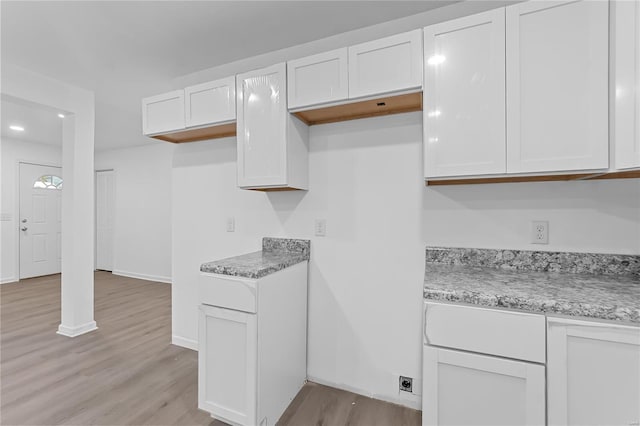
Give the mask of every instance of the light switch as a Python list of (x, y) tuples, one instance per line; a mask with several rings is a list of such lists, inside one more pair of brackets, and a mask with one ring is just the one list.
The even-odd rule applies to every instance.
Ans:
[(326, 220), (324, 219), (316, 219), (315, 222), (314, 226), (314, 230), (315, 236), (323, 237), (326, 236)]
[(229, 232), (235, 232), (235, 218), (233, 217), (228, 217), (226, 223), (226, 231)]

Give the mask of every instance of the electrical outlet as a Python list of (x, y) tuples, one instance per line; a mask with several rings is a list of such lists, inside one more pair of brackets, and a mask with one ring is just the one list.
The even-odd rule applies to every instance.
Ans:
[(233, 217), (228, 217), (226, 221), (226, 231), (229, 232), (235, 232), (235, 218)]
[(413, 379), (409, 377), (403, 376), (399, 376), (399, 390), (411, 393), (412, 391)]
[(314, 225), (314, 230), (315, 236), (323, 237), (326, 236), (326, 220), (324, 219), (316, 219)]
[(549, 221), (532, 221), (531, 234), (531, 243), (536, 244), (548, 244), (549, 234)]

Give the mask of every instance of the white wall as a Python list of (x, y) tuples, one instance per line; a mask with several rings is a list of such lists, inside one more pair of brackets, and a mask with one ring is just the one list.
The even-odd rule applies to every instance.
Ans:
[(152, 145), (96, 152), (95, 165), (97, 170), (113, 169), (115, 177), (115, 223), (113, 272), (116, 274), (157, 281), (171, 282), (171, 167), (174, 144), (158, 142)]
[[(314, 380), (419, 408), (419, 398), (397, 393), (398, 374), (421, 378), (421, 311), (425, 245), (583, 251), (640, 254), (640, 180), (480, 185), (430, 188), (424, 186), (421, 161), (422, 114), (414, 113), (311, 127), (309, 192), (261, 193), (236, 189), (235, 138), (177, 146), (173, 171), (173, 342), (194, 347), (197, 339), (197, 282), (200, 263), (259, 249), (262, 236), (282, 236), (312, 239), (312, 254), (309, 279), (309, 377)], [(550, 220), (550, 245), (541, 247), (529, 244), (529, 220)], [(327, 237), (313, 237), (313, 223), (315, 218), (327, 218)], [(236, 219), (236, 233), (226, 233), (224, 221), (231, 215)]]
[(19, 248), (18, 244), (19, 210), (19, 196), (18, 192), (19, 172), (18, 163), (21, 161), (47, 165), (62, 166), (62, 148), (58, 146), (35, 143), (3, 138), (0, 142), (1, 174), (1, 202), (0, 207), (1, 219), (0, 223), (1, 227), (0, 283), (17, 281), (19, 277)]
[[(313, 380), (418, 408), (420, 397), (398, 393), (398, 374), (414, 377), (414, 386), (420, 394), (421, 362), (421, 314), (425, 245), (640, 254), (640, 181), (558, 182), (482, 185), (447, 187), (424, 187), (422, 167), (422, 122), (420, 112), (311, 127), (309, 191), (266, 193), (237, 190), (235, 138), (179, 145), (174, 154), (172, 186), (173, 340), (175, 344), (197, 348), (197, 284), (200, 263), (260, 249), (262, 236), (280, 236), (312, 239), (309, 285), (308, 376)], [(173, 86), (179, 88), (286, 60), (403, 31), (499, 6), (488, 2), (467, 2), (435, 11), (217, 67), (176, 79)], [(530, 245), (530, 220), (550, 220), (550, 245)], [(312, 235), (314, 219), (327, 219), (327, 236), (321, 239)], [(231, 216), (236, 218), (236, 233), (226, 233), (224, 221)]]

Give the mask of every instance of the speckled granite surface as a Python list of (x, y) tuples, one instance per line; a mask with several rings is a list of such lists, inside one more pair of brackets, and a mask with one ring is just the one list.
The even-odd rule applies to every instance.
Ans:
[[(590, 260), (581, 259), (581, 254), (568, 253), (517, 252), (504, 250), (454, 249), (427, 248), (424, 293), (425, 299), (466, 303), (490, 307), (501, 307), (535, 312), (576, 316), (640, 323), (640, 277), (637, 266), (640, 262), (640, 256), (583, 255)], [(505, 251), (515, 253), (513, 257), (504, 255)], [(531, 262), (525, 259), (538, 259)], [(575, 272), (560, 272), (556, 271), (579, 271)]]
[(426, 262), (459, 265), (491, 267), (509, 270), (551, 272), (585, 273), (623, 275), (640, 275), (640, 256), (561, 252), (550, 252), (515, 250), (476, 249), (471, 248), (426, 248)]
[(305, 240), (270, 238), (264, 237), (262, 243), (262, 251), (255, 252), (202, 264), (200, 270), (204, 272), (257, 279), (276, 272), (301, 262), (309, 260), (310, 252), (310, 240)]

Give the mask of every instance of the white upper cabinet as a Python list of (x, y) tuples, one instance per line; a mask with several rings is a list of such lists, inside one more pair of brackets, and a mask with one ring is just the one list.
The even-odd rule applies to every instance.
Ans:
[(425, 177), (437, 177), (494, 174), (506, 173), (505, 114), (505, 12), (503, 8), (431, 26), (424, 28), (424, 68), (425, 72), (423, 120), (425, 148), (424, 152)]
[(348, 98), (348, 81), (347, 47), (287, 62), (288, 96), (288, 109), (294, 109), (309, 106), (345, 100)]
[(547, 333), (548, 425), (640, 425), (640, 328), (618, 324), (560, 318), (548, 318), (547, 323), (548, 328)]
[(609, 6), (608, 1), (541, 1), (520, 3), (506, 8), (507, 173), (568, 171), (573, 170), (607, 169), (609, 165), (608, 118), (608, 38)]
[(615, 111), (615, 131), (614, 135), (615, 145), (614, 151), (615, 155), (614, 168), (620, 169), (640, 168), (640, 1), (617, 1), (615, 5)]
[(422, 29), (412, 31), (349, 47), (348, 52), (349, 84), (349, 98), (357, 98), (398, 91), (418, 89), (422, 88)]
[(308, 127), (294, 116), (289, 114), (287, 108), (286, 68), (285, 62), (270, 67), (237, 75), (237, 87), (238, 101), (237, 112), (238, 186), (249, 189), (275, 190), (280, 189), (308, 189)]
[(236, 119), (235, 75), (227, 78), (188, 87), (184, 89), (185, 101), (185, 111), (186, 127), (192, 127), (224, 122), (232, 121)]
[(142, 110), (143, 132), (145, 135), (149, 135), (185, 129), (184, 97), (184, 90), (177, 90), (165, 94), (149, 97), (142, 99)]

